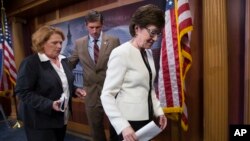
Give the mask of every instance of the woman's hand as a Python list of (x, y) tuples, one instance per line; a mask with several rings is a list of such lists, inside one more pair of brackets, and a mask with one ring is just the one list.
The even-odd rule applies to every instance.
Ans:
[(163, 115), (159, 116), (159, 118), (158, 123), (160, 127), (162, 130), (166, 128), (167, 124), (167, 119), (165, 115)]
[(52, 108), (56, 111), (61, 111), (60, 108), (61, 102), (60, 98), (59, 100), (53, 101)]
[(136, 138), (135, 132), (131, 126), (127, 127), (122, 131), (123, 138), (123, 141), (137, 141), (137, 136)]

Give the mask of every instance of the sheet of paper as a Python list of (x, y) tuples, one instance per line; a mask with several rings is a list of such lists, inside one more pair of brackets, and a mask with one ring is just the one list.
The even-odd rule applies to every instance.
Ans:
[(139, 140), (140, 141), (147, 141), (153, 138), (157, 135), (163, 130), (157, 126), (154, 121), (152, 121), (146, 125), (137, 131), (136, 131), (135, 135), (136, 134)]

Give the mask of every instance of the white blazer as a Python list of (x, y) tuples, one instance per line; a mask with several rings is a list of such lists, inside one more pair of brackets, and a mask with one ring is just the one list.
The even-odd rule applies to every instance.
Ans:
[[(135, 121), (148, 120), (148, 103), (149, 79), (149, 74), (148, 70), (145, 65), (143, 60), (139, 49), (133, 46), (130, 42), (126, 42), (113, 50), (109, 58), (108, 64), (108, 68), (106, 73), (106, 77), (103, 88), (101, 96), (101, 101), (106, 114), (118, 134), (120, 134), (124, 128), (130, 126), (129, 121)], [(152, 89), (151, 91), (153, 104), (154, 114), (156, 117), (164, 114), (159, 101), (156, 96), (155, 91), (153, 84), (156, 74), (152, 52), (150, 49), (146, 50), (148, 58), (149, 63), (152, 71)]]

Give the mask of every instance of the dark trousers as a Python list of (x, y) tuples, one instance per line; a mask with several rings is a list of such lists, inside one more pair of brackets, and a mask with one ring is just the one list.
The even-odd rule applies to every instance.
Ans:
[(86, 110), (88, 119), (88, 123), (90, 127), (91, 131), (91, 135), (93, 139), (93, 141), (106, 141), (106, 138), (104, 126), (103, 120), (104, 122), (104, 111), (102, 106), (91, 107), (87, 107), (86, 105)]
[[(145, 120), (147, 121), (129, 121), (129, 122), (131, 126), (134, 130), (135, 132), (144, 126), (151, 121), (149, 120)], [(118, 135), (117, 134), (115, 130), (111, 124), (110, 127), (110, 141), (123, 141), (123, 138), (122, 133)]]
[(64, 139), (66, 132), (66, 125), (61, 128), (56, 128), (40, 129), (36, 129), (28, 127), (27, 127), (24, 125), (25, 130), (27, 138), (27, 141), (64, 141)]

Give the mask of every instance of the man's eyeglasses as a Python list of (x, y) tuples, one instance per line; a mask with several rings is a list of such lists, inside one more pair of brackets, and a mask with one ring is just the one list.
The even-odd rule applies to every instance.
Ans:
[(157, 37), (161, 36), (162, 33), (156, 30), (152, 30), (148, 28), (145, 28), (151, 37), (159, 36)]

